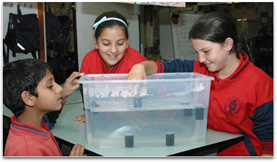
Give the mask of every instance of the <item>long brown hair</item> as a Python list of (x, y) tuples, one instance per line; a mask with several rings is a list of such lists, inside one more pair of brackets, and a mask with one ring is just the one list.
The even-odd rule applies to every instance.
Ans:
[(242, 31), (237, 28), (234, 20), (230, 15), (220, 12), (211, 12), (205, 14), (198, 18), (198, 19), (194, 24), (189, 33), (189, 39), (200, 39), (209, 41), (221, 44), (223, 44), (228, 37), (232, 38), (234, 42), (233, 48), (232, 48), (231, 52), (236, 52), (238, 58), (238, 53), (246, 54), (251, 55), (249, 40), (248, 36)]

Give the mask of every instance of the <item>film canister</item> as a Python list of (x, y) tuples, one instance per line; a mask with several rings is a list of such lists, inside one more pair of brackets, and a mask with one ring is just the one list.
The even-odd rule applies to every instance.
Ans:
[(126, 148), (130, 148), (134, 147), (134, 135), (132, 134), (126, 134), (125, 137), (125, 146)]
[(174, 146), (174, 136), (175, 136), (173, 132), (166, 132), (166, 146)]
[(196, 120), (203, 120), (204, 116), (204, 108), (202, 107), (196, 107), (195, 111), (196, 113), (195, 114), (196, 116)]

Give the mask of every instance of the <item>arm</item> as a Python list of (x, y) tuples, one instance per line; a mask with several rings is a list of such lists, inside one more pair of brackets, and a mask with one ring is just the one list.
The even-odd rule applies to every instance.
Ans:
[[(135, 80), (146, 79), (146, 77), (153, 74), (158, 72), (158, 73), (177, 72), (193, 72), (194, 70), (194, 63), (197, 61), (191, 60), (186, 60), (176, 59), (168, 62), (166, 61), (155, 62), (153, 61), (145, 61), (138, 64), (134, 65), (128, 75), (127, 79), (130, 80)], [(197, 68), (199, 68), (201, 66), (197, 64)]]
[(146, 61), (142, 62), (133, 66), (127, 77), (128, 80), (135, 80), (146, 79), (146, 77), (155, 73), (157, 73), (158, 69), (158, 67), (155, 62), (151, 61)]
[(262, 105), (257, 109), (255, 113), (251, 118), (254, 122), (253, 131), (260, 140), (262, 145), (262, 156), (271, 155), (272, 157), (273, 153), (273, 100)]
[[(267, 75), (260, 75), (258, 80), (254, 86), (255, 88), (255, 100), (257, 106), (259, 106), (255, 109), (253, 109), (252, 113), (249, 114), (254, 123), (252, 130), (259, 139), (261, 143), (262, 147), (262, 156), (266, 156), (266, 154), (270, 154), (273, 155), (274, 149), (274, 141), (273, 143), (274, 135), (274, 109), (273, 102), (274, 104), (273, 97), (274, 93), (273, 82), (272, 78), (271, 78)], [(255, 78), (254, 74), (252, 77)]]

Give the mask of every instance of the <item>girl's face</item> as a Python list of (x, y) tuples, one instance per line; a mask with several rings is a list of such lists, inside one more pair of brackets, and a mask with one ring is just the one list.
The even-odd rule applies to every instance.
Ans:
[(39, 83), (37, 87), (37, 89), (38, 97), (36, 97), (35, 102), (35, 107), (40, 111), (42, 111), (47, 112), (60, 110), (62, 106), (62, 87), (58, 84), (56, 83), (52, 74), (52, 73), (47, 70), (46, 74)]
[(126, 37), (123, 27), (115, 26), (111, 28), (107, 28), (103, 29), (100, 35), (96, 41), (94, 37), (94, 40), (96, 49), (98, 49), (100, 54), (106, 65), (109, 69), (114, 65), (116, 64), (124, 57), (126, 49), (127, 49), (129, 44), (129, 40)]
[(230, 51), (232, 47), (233, 44), (227, 44), (225, 43), (224, 45), (217, 43), (212, 42), (199, 39), (191, 39), (191, 42), (194, 49), (195, 49), (198, 54), (198, 56), (199, 62), (205, 64), (205, 65), (210, 72), (219, 72), (225, 69), (228, 67), (227, 69), (230, 69), (229, 66), (232, 61), (232, 60), (234, 57), (230, 55)]

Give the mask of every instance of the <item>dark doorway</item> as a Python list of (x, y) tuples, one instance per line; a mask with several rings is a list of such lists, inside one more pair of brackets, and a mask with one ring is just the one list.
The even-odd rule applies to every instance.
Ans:
[(62, 84), (70, 74), (74, 71), (78, 71), (78, 62), (77, 45), (76, 22), (76, 17), (75, 2), (48, 2), (44, 4), (45, 8), (45, 21), (46, 41), (46, 45), (47, 61), (53, 69), (53, 74), (57, 83)]

